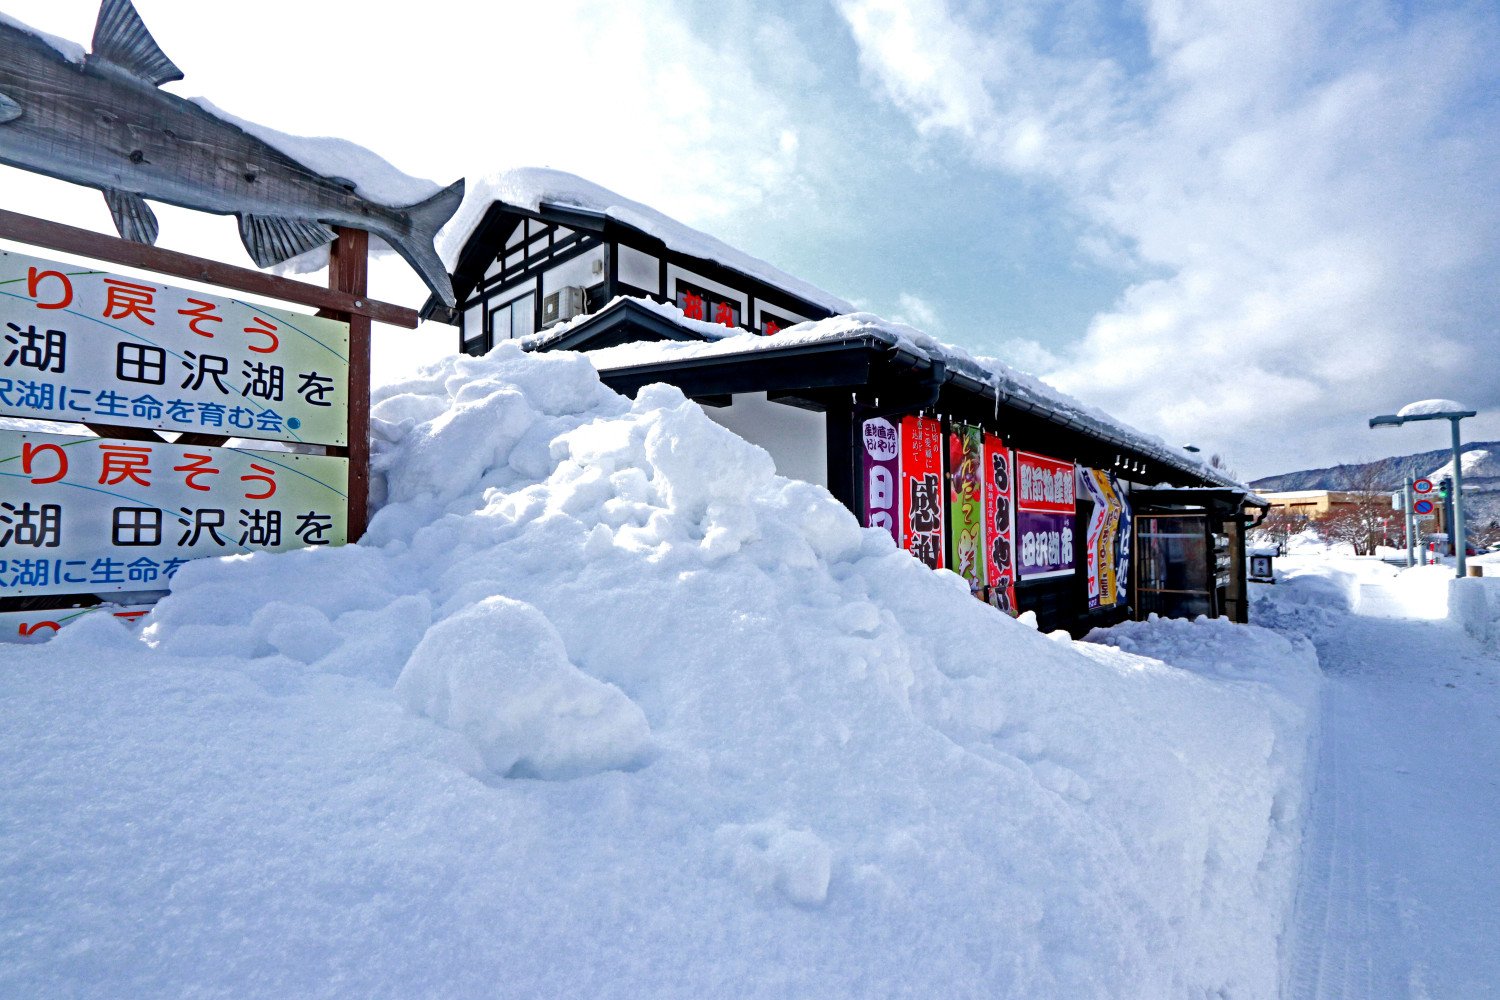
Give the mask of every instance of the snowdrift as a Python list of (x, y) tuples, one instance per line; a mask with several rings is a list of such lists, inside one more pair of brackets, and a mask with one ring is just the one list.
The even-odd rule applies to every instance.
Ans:
[(742, 997), (1274, 997), (1279, 933), (1291, 904), (1316, 662), (1308, 643), (1214, 621), (1137, 623), (1079, 643), (1044, 635), (971, 599), (957, 576), (931, 572), (858, 523), (821, 488), (776, 477), (769, 456), (716, 425), (672, 388), (650, 387), (633, 403), (609, 392), (579, 355), (528, 356), (506, 344), (484, 359), (459, 358), (375, 395), (379, 509), (364, 545), (190, 563), (140, 637), (101, 617), (85, 619), (45, 645), (8, 650), (0, 711), (0, 931), (11, 945), (0, 973), (3, 995)]

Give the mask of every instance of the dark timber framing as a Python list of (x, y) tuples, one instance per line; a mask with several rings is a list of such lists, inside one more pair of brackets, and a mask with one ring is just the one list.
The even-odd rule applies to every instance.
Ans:
[[(778, 318), (795, 321), (825, 319), (834, 314), (825, 306), (719, 262), (675, 249), (658, 237), (600, 213), (544, 203), (537, 210), (496, 202), (488, 209), (461, 252), (452, 276), (458, 305), (450, 310), (431, 297), (421, 311), (422, 317), (460, 326), (459, 350), (480, 354), (494, 346), (487, 320), (489, 310), (524, 292), (519, 286), (535, 280), (538, 324), (540, 320), (544, 276), (556, 267), (604, 247), (604, 268), (586, 287), (590, 312), (620, 296), (635, 296), (662, 302), (675, 302), (676, 285), (698, 278), (734, 291), (745, 300), (739, 326), (759, 333), (758, 308), (768, 309)], [(656, 276), (650, 288), (621, 279), (621, 248), (656, 258)], [(462, 328), (463, 315), (478, 305), (486, 324), (481, 331)], [(518, 226), (526, 228), (524, 238), (508, 247)], [(693, 276), (672, 280), (673, 268)], [(487, 274), (498, 261), (500, 270)], [(506, 263), (519, 253), (522, 259)]]

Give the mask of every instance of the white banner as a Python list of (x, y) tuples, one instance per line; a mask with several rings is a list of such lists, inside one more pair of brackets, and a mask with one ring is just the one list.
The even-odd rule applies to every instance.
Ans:
[(0, 414), (58, 420), (342, 446), (347, 436), (349, 332), (347, 323), (265, 307), (66, 264), (0, 251)]
[(191, 558), (344, 543), (347, 531), (347, 458), (180, 445), (169, 443), (0, 431), (0, 596), (164, 590), (178, 567)]

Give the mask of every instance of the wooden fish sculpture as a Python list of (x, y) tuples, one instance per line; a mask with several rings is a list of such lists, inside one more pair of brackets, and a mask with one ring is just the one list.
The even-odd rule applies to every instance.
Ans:
[(129, 0), (103, 0), (93, 36), (93, 51), (79, 60), (64, 53), (65, 44), (50, 40), (0, 16), (0, 163), (101, 189), (122, 238), (153, 244), (159, 226), (145, 198), (206, 212), (237, 216), (243, 243), (257, 266), (268, 267), (333, 241), (333, 225), (362, 229), (382, 238), (415, 268), (432, 291), (450, 307), (455, 303), (450, 278), (434, 248), (435, 236), (463, 201), (463, 179), (417, 204), (394, 208), (359, 196), (352, 181), (322, 175), (236, 125), (158, 87), (184, 75), (159, 48)]

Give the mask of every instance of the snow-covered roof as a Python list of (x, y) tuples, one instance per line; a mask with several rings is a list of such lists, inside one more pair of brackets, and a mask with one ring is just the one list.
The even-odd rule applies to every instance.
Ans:
[(469, 182), (462, 206), (444, 230), (439, 241), (439, 252), (450, 273), (456, 269), (459, 255), (494, 203), (538, 213), (549, 206), (592, 214), (639, 231), (662, 241), (667, 247), (682, 254), (711, 261), (837, 313), (853, 312), (852, 304), (656, 210), (572, 174), (547, 168), (514, 168)]
[(529, 349), (545, 349), (585, 323), (598, 320), (629, 303), (646, 308), (682, 329), (695, 340), (635, 342), (589, 351), (587, 356), (600, 371), (697, 358), (725, 358), (804, 345), (866, 339), (878, 341), (911, 355), (920, 362), (943, 361), (950, 377), (965, 377), (1009, 405), (1044, 413), (1048, 418), (1136, 452), (1209, 482), (1251, 494), (1250, 489), (1176, 448), (1058, 390), (1034, 376), (1019, 371), (995, 359), (978, 357), (907, 325), (888, 321), (874, 314), (854, 312), (824, 320), (799, 324), (767, 337), (724, 326), (688, 319), (674, 305), (636, 298), (616, 298), (600, 312), (551, 329), (523, 343)]

